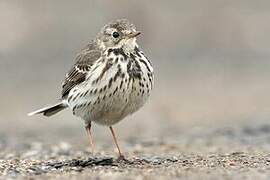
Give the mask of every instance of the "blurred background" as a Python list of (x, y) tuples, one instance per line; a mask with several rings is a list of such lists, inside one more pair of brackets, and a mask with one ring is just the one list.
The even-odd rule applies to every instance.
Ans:
[[(83, 0), (71, 1), (37, 0), (19, 1), (0, 0), (0, 80), (1, 84), (0, 93), (0, 137), (44, 139), (49, 142), (59, 141), (78, 142), (88, 146), (83, 121), (76, 117), (68, 110), (49, 118), (39, 116), (27, 117), (26, 113), (49, 104), (53, 104), (60, 98), (61, 86), (65, 74), (74, 62), (74, 57), (89, 40), (93, 39), (102, 26), (112, 20), (120, 18), (128, 18), (143, 34), (139, 37), (138, 42), (145, 53), (153, 62), (155, 70), (155, 88), (149, 101), (139, 112), (127, 118), (115, 126), (121, 140), (145, 138), (161, 138), (173, 136), (181, 136), (181, 133), (202, 127), (210, 129), (249, 123), (264, 122), (269, 121), (270, 111), (270, 85), (269, 80), (270, 70), (270, 1), (264, 0), (255, 1), (251, 0), (173, 0), (167, 1), (157, 0), (153, 1), (137, 0), (132, 1), (120, 0), (107, 1), (103, 0)], [(95, 125), (94, 132), (96, 141), (111, 141), (109, 129)]]

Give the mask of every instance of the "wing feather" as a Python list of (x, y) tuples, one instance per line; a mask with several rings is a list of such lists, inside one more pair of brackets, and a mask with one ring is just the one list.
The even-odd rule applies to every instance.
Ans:
[(65, 99), (68, 95), (71, 89), (75, 87), (77, 85), (85, 81), (87, 75), (91, 69), (92, 65), (100, 58), (101, 58), (101, 52), (94, 41), (87, 45), (85, 49), (84, 49), (78, 54), (76, 58), (76, 62), (71, 69), (66, 75), (66, 77), (63, 83), (62, 84), (62, 98)]

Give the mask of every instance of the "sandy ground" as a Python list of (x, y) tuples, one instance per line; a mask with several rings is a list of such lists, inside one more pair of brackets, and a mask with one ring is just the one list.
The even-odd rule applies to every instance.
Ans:
[(159, 139), (130, 140), (122, 143), (122, 147), (125, 152), (126, 160), (118, 160), (115, 147), (110, 143), (104, 143), (100, 142), (96, 143), (95, 154), (91, 154), (90, 148), (85, 145), (78, 145), (65, 142), (51, 144), (32, 138), (21, 137), (23, 141), (19, 138), (11, 141), (5, 138), (0, 138), (0, 170), (1, 178), (27, 179), (31, 178), (38, 179), (131, 179), (255, 179), (269, 179), (270, 175), (270, 124), (264, 123), (254, 125), (244, 125), (233, 127), (208, 130), (201, 128), (197, 128), (182, 134), (178, 136)]

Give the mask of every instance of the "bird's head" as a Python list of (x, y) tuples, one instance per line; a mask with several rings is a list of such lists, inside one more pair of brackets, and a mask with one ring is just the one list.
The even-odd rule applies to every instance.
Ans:
[(135, 26), (125, 19), (121, 19), (112, 22), (104, 26), (99, 33), (97, 37), (97, 39), (101, 46), (106, 49), (109, 48), (124, 48), (124, 49), (129, 51), (134, 49), (136, 45), (136, 38), (140, 33), (140, 32), (136, 30)]

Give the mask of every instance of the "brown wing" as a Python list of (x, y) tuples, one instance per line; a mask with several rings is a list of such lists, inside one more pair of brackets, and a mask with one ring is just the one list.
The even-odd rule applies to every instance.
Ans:
[(91, 42), (91, 43), (87, 45), (87, 47), (80, 52), (77, 56), (76, 58), (76, 62), (69, 72), (66, 75), (66, 77), (62, 85), (62, 97), (63, 99), (66, 98), (72, 88), (81, 83), (84, 82), (87, 74), (90, 70), (92, 65), (100, 58), (101, 58), (101, 52), (97, 47), (96, 43), (95, 42)]

